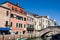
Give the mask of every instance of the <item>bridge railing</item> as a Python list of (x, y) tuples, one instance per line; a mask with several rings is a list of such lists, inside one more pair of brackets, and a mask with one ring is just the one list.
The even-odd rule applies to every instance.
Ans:
[(49, 26), (46, 28), (60, 28), (60, 26)]

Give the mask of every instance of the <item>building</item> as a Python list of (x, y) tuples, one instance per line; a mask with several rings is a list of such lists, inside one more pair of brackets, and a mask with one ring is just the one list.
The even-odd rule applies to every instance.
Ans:
[[(14, 33), (18, 33), (18, 34), (25, 34), (27, 30), (26, 30), (26, 27), (27, 27), (27, 16), (26, 16), (26, 12), (24, 11), (24, 9), (19, 6), (18, 4), (14, 4), (10, 2), (4, 2), (4, 3), (2, 3), (0, 6), (2, 6), (2, 7), (0, 7), (0, 9), (2, 9), (2, 10), (0, 10), (0, 13), (2, 13), (0, 14), (1, 16), (0, 18), (2, 18), (0, 21), (2, 21), (0, 25), (1, 25), (1, 27), (4, 27), (6, 26), (12, 28), (12, 30)], [(4, 10), (3, 8), (5, 8)], [(2, 23), (3, 25), (1, 25)], [(8, 9), (10, 9), (8, 10)], [(5, 18), (3, 19), (3, 18)], [(5, 24), (5, 23), (7, 23)], [(2, 15), (1, 14), (2, 14)], [(2, 20), (3, 20), (3, 21)]]
[(41, 23), (40, 16), (36, 14), (33, 14), (34, 18), (34, 29), (35, 33), (33, 33), (37, 36), (41, 35), (40, 34), (41, 27)]
[(28, 12), (27, 13), (27, 30), (29, 33), (33, 33), (34, 31), (34, 18), (33, 14), (32, 14)]
[(40, 31), (41, 29), (41, 23), (40, 16), (35, 14), (33, 15), (34, 17), (34, 23), (35, 31)]
[(5, 31), (5, 34), (8, 34), (9, 30), (8, 31), (9, 25), (8, 27), (9, 23), (8, 21), (11, 21), (9, 20), (10, 18), (9, 14), (10, 16), (10, 9), (6, 8), (7, 7), (0, 6), (0, 34), (3, 34)]
[(41, 25), (41, 29), (43, 29), (48, 27), (48, 24), (49, 16), (40, 16)]
[(55, 26), (56, 25), (56, 21), (55, 20), (51, 20), (50, 21), (49, 16), (38, 16), (40, 15), (30, 13), (25, 11), (23, 7), (22, 9), (19, 5), (20, 4), (14, 4), (10, 2), (5, 2), (1, 4), (0, 7), (0, 27), (2, 27), (6, 28), (4, 27), (8, 28), (12, 28), (12, 32), (16, 33), (17, 34), (26, 34), (27, 32), (32, 33), (35, 31), (37, 31), (37, 32), (41, 30), (42, 29), (47, 28), (49, 26)]
[(55, 19), (53, 20), (49, 19), (48, 24), (48, 26), (57, 26), (56, 20)]
[(10, 15), (9, 17), (10, 13), (10, 9), (6, 8), (7, 7), (0, 6), (0, 27), (8, 27), (9, 23), (8, 21), (10, 21), (9, 18), (10, 20)]

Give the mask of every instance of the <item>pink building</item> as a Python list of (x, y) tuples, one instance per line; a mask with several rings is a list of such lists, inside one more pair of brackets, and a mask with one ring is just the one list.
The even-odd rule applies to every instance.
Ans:
[(0, 26), (3, 27), (8, 27), (12, 28), (13, 33), (14, 32), (18, 32), (20, 35), (20, 33), (24, 34), (28, 31), (26, 30), (27, 24), (27, 18), (26, 13), (23, 8), (19, 7), (19, 5), (16, 5), (10, 2), (5, 2), (1, 4), (0, 11), (1, 15), (0, 13)]

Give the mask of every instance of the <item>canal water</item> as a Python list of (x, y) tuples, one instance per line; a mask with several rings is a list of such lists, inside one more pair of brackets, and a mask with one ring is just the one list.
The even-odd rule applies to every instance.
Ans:
[(26, 39), (29, 40), (46, 40), (43, 38), (44, 39), (40, 38), (35, 38), (33, 39)]
[(27, 39), (28, 40), (50, 40), (52, 38), (50, 37), (41, 37), (43, 38), (39, 38)]

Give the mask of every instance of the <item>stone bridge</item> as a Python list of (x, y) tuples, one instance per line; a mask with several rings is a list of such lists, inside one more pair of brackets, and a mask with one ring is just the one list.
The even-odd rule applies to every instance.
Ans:
[(46, 34), (50, 32), (54, 32), (56, 34), (60, 33), (60, 27), (48, 27), (50, 28), (46, 28), (40, 31), (40, 36), (46, 35)]

